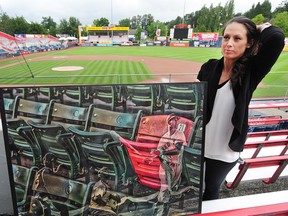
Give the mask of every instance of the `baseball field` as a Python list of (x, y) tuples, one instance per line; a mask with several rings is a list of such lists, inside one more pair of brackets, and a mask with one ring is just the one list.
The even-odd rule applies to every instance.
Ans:
[[(39, 85), (84, 84), (121, 84), (153, 82), (192, 82), (196, 76), (202, 64), (210, 58), (221, 58), (221, 48), (198, 48), (166, 47), (138, 47), (79, 47), (63, 50), (38, 53), (0, 60), (0, 85)], [(269, 74), (266, 76), (255, 92), (254, 97), (285, 97), (288, 93), (288, 52), (283, 52)]]

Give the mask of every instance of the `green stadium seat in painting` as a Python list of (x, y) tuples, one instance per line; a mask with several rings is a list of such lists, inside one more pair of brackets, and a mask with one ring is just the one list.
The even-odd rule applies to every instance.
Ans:
[(197, 116), (195, 119), (191, 135), (191, 142), (190, 147), (194, 149), (202, 150), (203, 142), (202, 144), (203, 138), (203, 116)]
[[(96, 108), (94, 104), (91, 104), (89, 108), (89, 115), (87, 123), (83, 131), (72, 126), (67, 129), (73, 134), (73, 138), (77, 144), (81, 147), (88, 164), (89, 164), (94, 172), (98, 173), (100, 177), (111, 179), (114, 181), (114, 188), (118, 190), (119, 182), (124, 181), (121, 175), (125, 175), (125, 172), (126, 168), (122, 158), (122, 151), (119, 152), (120, 147), (118, 147), (119, 143), (114, 141), (114, 137), (110, 136), (110, 130), (115, 131), (125, 138), (133, 140), (135, 138), (142, 113), (140, 109), (137, 113), (123, 113), (104, 109)], [(105, 153), (104, 148), (108, 142), (110, 146)], [(91, 171), (90, 176), (94, 174)], [(112, 156), (114, 160), (110, 160)], [(108, 154), (112, 152), (114, 154)]]
[(15, 110), (16, 99), (12, 98), (3, 98), (4, 104), (5, 115), (7, 119), (12, 118), (14, 110)]
[(91, 95), (93, 99), (93, 103), (95, 107), (112, 110), (113, 111), (120, 110), (118, 111), (126, 112), (126, 100), (124, 96), (122, 91), (123, 87), (115, 85), (116, 86), (110, 85), (108, 86), (86, 86), (89, 90), (89, 95)]
[(14, 98), (13, 92), (13, 88), (3, 88), (2, 90), (3, 98)]
[(91, 101), (90, 101), (88, 96), (89, 96), (86, 91), (86, 88), (83, 86), (74, 86), (76, 87), (70, 86), (66, 86), (68, 87), (62, 87), (62, 89), (58, 91), (60, 91), (60, 95), (61, 103), (64, 104), (73, 106), (86, 107), (90, 105)]
[(201, 183), (201, 167), (202, 159), (201, 150), (187, 147), (184, 147), (183, 158), (183, 175), (185, 178), (185, 182), (187, 182), (187, 185), (192, 187), (191, 188), (194, 196), (199, 196), (200, 192), (199, 190)]
[(56, 102), (52, 100), (49, 112), (47, 116), (45, 124), (50, 125), (62, 125), (66, 130), (69, 126), (73, 126), (79, 129), (84, 129), (88, 119), (88, 111), (89, 111), (88, 107), (83, 107), (67, 105), (59, 103)]
[(20, 118), (25, 120), (25, 121), (29, 120), (33, 120), (34, 122), (41, 123), (45, 123), (48, 113), (50, 109), (50, 105), (49, 103), (33, 101), (24, 99), (19, 97), (17, 97), (15, 98), (16, 102), (15, 107), (12, 118)]
[(142, 111), (140, 110), (136, 113), (125, 113), (108, 110), (97, 108), (96, 109), (95, 105), (91, 104), (89, 108), (89, 115), (87, 123), (85, 127), (85, 131), (96, 131), (100, 132), (113, 130), (120, 134), (122, 136), (126, 138), (131, 140), (135, 139), (141, 116), (142, 116)]
[(17, 202), (17, 207), (19, 215), (28, 213), (30, 205), (30, 201), (32, 196), (32, 187), (36, 172), (37, 172), (37, 168), (33, 167), (29, 168), (13, 164), (12, 166), (14, 183)]
[(12, 89), (13, 95), (14, 98), (18, 96), (24, 99), (28, 100), (37, 101), (37, 93), (35, 88), (32, 88), (29, 87), (25, 88), (14, 88)]
[(169, 84), (165, 85), (164, 84), (164, 88), (166, 93), (165, 107), (165, 111), (164, 109), (165, 114), (173, 113), (177, 113), (176, 114), (179, 112), (183, 115), (184, 113), (186, 117), (194, 119), (201, 113), (198, 112), (200, 112), (199, 108), (201, 107), (200, 104), (201, 100), (198, 99), (197, 93), (196, 86), (192, 84), (183, 84), (179, 85), (175, 84)]
[(27, 123), (27, 122), (22, 119), (9, 119), (5, 122), (7, 122), (7, 128), (8, 132), (9, 144), (11, 145), (11, 149), (12, 161), (16, 160), (15, 161), (14, 163), (27, 167), (35, 166), (40, 167), (42, 166), (42, 150), (41, 148), (36, 141), (34, 135), (33, 137), (32, 129)]
[(58, 89), (56, 88), (58, 87), (38, 87), (37, 89), (36, 87), (37, 96), (37, 100), (43, 102), (49, 103), (52, 100), (54, 100), (58, 102), (62, 102), (60, 100), (60, 94)]
[(31, 203), (29, 213), (33, 215), (73, 215), (77, 216), (88, 215), (89, 209), (89, 204), (93, 187), (93, 183), (84, 183), (67, 178), (55, 175), (53, 173), (46, 170), (40, 170), (36, 175), (35, 180), (32, 187), (34, 194), (31, 199)]
[(66, 136), (67, 130), (61, 125), (54, 125), (36, 124), (29, 120), (28, 123), (31, 127), (37, 141), (42, 148), (43, 156), (43, 163), (45, 167), (51, 168), (55, 174), (68, 177), (72, 179), (77, 179), (86, 175), (86, 164), (81, 160), (82, 156), (82, 149), (74, 143), (72, 139), (65, 139), (65, 142), (62, 142), (62, 136)]
[[(110, 187), (114, 189), (112, 190), (118, 191), (123, 180), (123, 176), (125, 176), (126, 168), (122, 158), (123, 156), (120, 151), (114, 151), (107, 154), (104, 148), (105, 144), (108, 143), (115, 148), (120, 148), (118, 142), (116, 142), (109, 132), (89, 132), (78, 130), (72, 126), (67, 129), (71, 132), (70, 136), (62, 137), (61, 136), (62, 142), (66, 142), (66, 139), (73, 139), (78, 146), (82, 148), (83, 156), (82, 160), (86, 160), (87, 167), (89, 168), (89, 179), (95, 181), (101, 180), (109, 183)], [(116, 162), (111, 161), (111, 157), (113, 157)]]
[(144, 114), (146, 115), (150, 115), (158, 111), (161, 113), (163, 113), (164, 104), (161, 97), (162, 92), (161, 87), (160, 85), (127, 85), (126, 88), (126, 103), (127, 109), (126, 107), (127, 112), (135, 112), (140, 109), (142, 109)]

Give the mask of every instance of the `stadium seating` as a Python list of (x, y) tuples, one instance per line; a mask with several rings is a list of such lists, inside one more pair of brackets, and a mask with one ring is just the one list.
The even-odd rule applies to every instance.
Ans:
[(86, 124), (87, 124), (88, 118), (88, 113), (89, 109), (88, 107), (84, 107), (67, 105), (60, 103), (58, 103), (52, 100), (50, 106), (49, 112), (47, 116), (45, 124), (50, 125), (62, 125), (66, 130), (69, 126), (73, 126), (79, 129), (84, 129)]
[(37, 101), (49, 103), (51, 100), (55, 100), (57, 102), (61, 102), (60, 99), (60, 92), (59, 88), (55, 87), (39, 87), (35, 90), (37, 93)]
[(68, 87), (62, 87), (62, 88), (58, 90), (60, 95), (60, 99), (62, 104), (70, 105), (72, 106), (87, 107), (91, 104), (91, 100), (90, 102), (88, 95), (84, 86), (74, 86), (76, 87), (70, 86), (66, 86)]
[(186, 117), (194, 119), (199, 115), (199, 112), (198, 105), (200, 109), (200, 99), (199, 101), (195, 87), (191, 84), (184, 85), (184, 84), (180, 85), (176, 85), (170, 84), (168, 85), (164, 85), (164, 88), (166, 93), (165, 104), (166, 102), (165, 111), (163, 111), (167, 114), (180, 112), (180, 113), (185, 115), (186, 113)]
[(142, 115), (142, 110), (140, 110), (136, 113), (125, 113), (96, 108), (95, 105), (91, 104), (89, 108), (89, 115), (87, 123), (84, 130), (87, 131), (96, 131), (100, 132), (113, 130), (120, 134), (120, 135), (124, 137), (132, 140), (135, 139), (135, 135), (136, 135), (139, 124), (140, 119)]
[(31, 203), (29, 213), (33, 215), (78, 215), (76, 216), (88, 215), (89, 210), (88, 208), (94, 183), (91, 182), (86, 184), (81, 182), (55, 175), (47, 169), (45, 170), (41, 170), (37, 172), (32, 188), (34, 194), (31, 199)]
[[(130, 159), (126, 161), (126, 164), (130, 160), (138, 180), (141, 184), (147, 187), (155, 190), (159, 190), (161, 185), (159, 175), (159, 170), (161, 162), (160, 159), (159, 154), (157, 154), (157, 147), (160, 140), (164, 133), (168, 130), (167, 119), (167, 115), (155, 115), (151, 116), (146, 116), (142, 117), (140, 123), (137, 136), (136, 141), (132, 141), (119, 136), (119, 140), (122, 144), (123, 152), (128, 152)], [(187, 141), (187, 146), (191, 145), (191, 137), (190, 137), (193, 125), (192, 121), (183, 117), (179, 117), (177, 122), (178, 126), (181, 125)]]
[(193, 195), (194, 197), (199, 196), (200, 192), (199, 190), (201, 183), (201, 172), (202, 174), (201, 165), (202, 157), (201, 150), (187, 147), (184, 147), (183, 158), (183, 176), (184, 176), (187, 183), (192, 188), (189, 190)]
[[(118, 191), (121, 185), (125, 184), (124, 179), (127, 169), (125, 165), (122, 158), (123, 156), (120, 151), (114, 151), (113, 148), (119, 148), (119, 143), (114, 140), (113, 136), (108, 132), (93, 132), (77, 130), (77, 129), (73, 127), (69, 127), (68, 129), (71, 133), (61, 137), (62, 140), (59, 142), (67, 143), (66, 139), (67, 140), (73, 139), (77, 146), (81, 148), (83, 155), (81, 159), (83, 162), (84, 160), (87, 167), (87, 179), (90, 179), (90, 181), (95, 181), (102, 180), (108, 183), (113, 190)], [(113, 146), (112, 150), (106, 150), (105, 146), (107, 142), (111, 146)], [(113, 162), (111, 159), (112, 156), (117, 163)]]
[[(236, 188), (245, 176), (246, 180), (250, 180), (260, 178), (264, 178), (263, 182), (267, 184), (274, 183), (281, 174), (285, 168), (288, 162), (288, 157), (287, 153), (288, 147), (288, 130), (280, 130), (282, 131), (258, 132), (249, 133), (247, 140), (245, 144), (243, 153), (241, 155), (240, 165), (239, 165), (238, 169), (233, 169), (235, 170), (234, 175), (232, 170), (226, 179), (226, 186), (229, 188)], [(266, 170), (266, 175), (271, 175), (267, 177), (261, 177), (261, 175), (252, 176), (247, 176), (247, 171), (254, 168), (263, 168), (272, 167), (276, 168), (270, 171)], [(254, 170), (254, 174), (256, 173)]]
[(38, 123), (45, 123), (48, 113), (50, 109), (50, 103), (40, 102), (24, 99), (18, 96), (15, 99), (15, 104), (12, 118), (20, 118), (26, 121), (28, 120), (28, 119)]
[(276, 116), (265, 116), (251, 117), (248, 119), (248, 123), (249, 127), (248, 132), (271, 131), (278, 130), (288, 129), (288, 119), (286, 118), (282, 118), (282, 116), (278, 115), (274, 115)]
[(29, 210), (31, 198), (33, 193), (32, 192), (32, 186), (35, 176), (37, 169), (38, 168), (34, 167), (29, 168), (13, 164), (12, 166), (13, 174), (17, 203), (18, 213), (20, 214), (24, 214), (28, 212)]
[(27, 88), (13, 88), (12, 95), (13, 93), (13, 98), (16, 98), (18, 96), (24, 99), (30, 100), (37, 101), (37, 91), (36, 93), (35, 88), (30, 88), (31, 87)]
[(12, 118), (14, 110), (15, 110), (15, 99), (13, 98), (5, 98), (3, 99), (4, 101), (4, 107), (6, 119)]
[(32, 128), (27, 124), (27, 122), (22, 119), (8, 119), (7, 122), (8, 134), (10, 147), (12, 158), (12, 159), (16, 160), (16, 164), (28, 167), (34, 166), (38, 167), (38, 168), (42, 166), (43, 153), (41, 147), (37, 142), (32, 132)]
[[(58, 197), (57, 193), (49, 194), (43, 189), (33, 188), (34, 192), (39, 193), (40, 197), (33, 197), (32, 203), (36, 206), (49, 196), (48, 203), (43, 202), (44, 206), (50, 206), (56, 204), (57, 208), (62, 214), (82, 212), (84, 204), (87, 205), (92, 184), (97, 180), (112, 180), (111, 187), (114, 191), (120, 191), (128, 185), (128, 194), (140, 196), (143, 194), (135, 194), (135, 186), (148, 188), (149, 192), (159, 191), (159, 167), (161, 162), (156, 152), (151, 156), (150, 152), (154, 152), (163, 133), (167, 129), (164, 125), (164, 117), (178, 109), (185, 117), (185, 111), (191, 114), (186, 128), (187, 132), (188, 146), (183, 147), (183, 167), (181, 179), (181, 186), (187, 186), (194, 197), (199, 195), (201, 167), (201, 159), (203, 123), (202, 115), (198, 115), (202, 108), (197, 107), (201, 99), (193, 98), (197, 103), (187, 101), (185, 95), (189, 94), (193, 95), (197, 90), (186, 87), (182, 89), (172, 85), (165, 89), (152, 89), (147, 85), (137, 85), (142, 87), (137, 96), (135, 88), (122, 89), (121, 93), (110, 86), (103, 88), (95, 88), (94, 96), (88, 88), (80, 88), (84, 92), (82, 96), (77, 89), (71, 88), (62, 92), (65, 100), (55, 97), (57, 90), (48, 88), (39, 89), (35, 97), (33, 88), (26, 90), (19, 88), (13, 91), (16, 98), (4, 98), (4, 104), (10, 144), (14, 146), (10, 149), (15, 152), (12, 159), (16, 158), (17, 164), (12, 165), (14, 169), (24, 173), (28, 180), (28, 175), (34, 175), (36, 169), (40, 169), (44, 167), (52, 169), (49, 173), (44, 172), (44, 178), (51, 179), (56, 182), (64, 182), (68, 176), (72, 186), (80, 184), (81, 192), (86, 191), (86, 195), (79, 193), (78, 198), (74, 198)], [(267, 184), (275, 182), (284, 172), (287, 168), (288, 158), (287, 159), (288, 140), (287, 119), (277, 115), (249, 118), (249, 126), (255, 128), (248, 133), (241, 163), (234, 170), (234, 176), (229, 175), (226, 181), (226, 186), (231, 189), (236, 188), (242, 181), (253, 180), (260, 178)], [(31, 180), (25, 182), (14, 175), (15, 184), (22, 183), (16, 190), (17, 200), (19, 196), (19, 209), (26, 211), (29, 206), (25, 200), (25, 184)], [(258, 176), (250, 178), (248, 173), (261, 168), (274, 168), (266, 177)], [(99, 179), (90, 179), (87, 174), (89, 168), (97, 173)], [(28, 157), (31, 163), (18, 162), (18, 155)], [(162, 90), (168, 91), (169, 98), (162, 98)], [(276, 149), (274, 155), (271, 154), (271, 148)], [(31, 207), (30, 211), (35, 212), (38, 210)], [(102, 101), (103, 108), (96, 100)], [(85, 184), (81, 178), (85, 176)], [(149, 92), (149, 98), (144, 97)], [(136, 107), (131, 106), (135, 101)], [(157, 130), (153, 126), (158, 125)], [(157, 133), (161, 127), (161, 133)], [(78, 201), (82, 198), (83, 202)], [(56, 201), (52, 200), (57, 197)]]
[(127, 93), (126, 94), (126, 103), (127, 109), (126, 107), (127, 112), (136, 112), (140, 109), (144, 111), (142, 112), (147, 115), (151, 115), (157, 111), (160, 111), (162, 114), (164, 110), (164, 104), (161, 97), (161, 89), (160, 85), (128, 85), (126, 89)]
[(9, 101), (13, 100), (14, 104), (12, 114), (6, 121), (8, 132), (8, 136), (11, 147), (12, 158), (16, 160), (15, 162), (19, 165), (28, 167), (33, 166), (42, 167), (42, 158), (43, 156), (41, 148), (38, 144), (32, 132), (32, 128), (27, 124), (28, 119), (38, 123), (44, 123), (48, 113), (49, 109), (49, 104), (47, 103), (37, 102), (24, 99), (18, 96), (14, 99), (5, 99), (5, 101), (9, 100)]
[(62, 141), (63, 137), (67, 134), (67, 130), (61, 125), (36, 124), (29, 120), (28, 122), (32, 129), (32, 133), (33, 133), (38, 143), (41, 147), (43, 156), (43, 165), (50, 168), (55, 174), (71, 178), (72, 179), (77, 179), (85, 176), (87, 166), (83, 160), (81, 160), (83, 157), (82, 149), (78, 145), (74, 143), (72, 139), (65, 139), (65, 142)]
[[(140, 109), (137, 113), (125, 113), (97, 108), (92, 103), (89, 109), (89, 117), (84, 129), (85, 130), (80, 130), (74, 127), (68, 127), (69, 132), (71, 133), (70, 138), (72, 138), (78, 146), (82, 148), (83, 154), (89, 168), (90, 176), (96, 173), (98, 178), (112, 180), (114, 190), (118, 190), (120, 184), (124, 185), (126, 180), (125, 177), (127, 168), (122, 157), (124, 157), (123, 152), (119, 151), (119, 143), (115, 141), (115, 137), (111, 136), (110, 131), (115, 131), (127, 139), (134, 140), (136, 135), (142, 113)], [(109, 148), (105, 145), (109, 143)]]
[(88, 91), (91, 96), (93, 99), (93, 103), (95, 107), (116, 111), (116, 109), (123, 112), (126, 112), (126, 100), (124, 96), (122, 91), (123, 87), (109, 85), (111, 86), (87, 86)]

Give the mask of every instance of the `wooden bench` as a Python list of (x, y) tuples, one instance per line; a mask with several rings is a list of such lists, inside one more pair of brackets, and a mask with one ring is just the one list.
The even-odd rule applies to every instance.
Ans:
[[(263, 179), (263, 183), (269, 184), (275, 182), (277, 179), (283, 172), (288, 162), (288, 157), (287, 153), (288, 147), (288, 133), (287, 129), (282, 131), (264, 132), (249, 133), (247, 140), (245, 144), (244, 149), (241, 155), (240, 166), (236, 165), (230, 172), (227, 176), (225, 183), (226, 187), (231, 189), (237, 187), (241, 181), (243, 181), (245, 176), (245, 180)], [(253, 168), (259, 168), (260, 172), (256, 173), (254, 169), (252, 174), (246, 172)], [(265, 169), (261, 171), (260, 167)]]

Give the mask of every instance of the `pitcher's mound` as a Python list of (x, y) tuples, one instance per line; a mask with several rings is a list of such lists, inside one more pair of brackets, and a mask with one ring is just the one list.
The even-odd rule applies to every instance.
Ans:
[(60, 67), (55, 67), (51, 69), (54, 71), (76, 71), (84, 69), (84, 67), (80, 66), (64, 66)]

